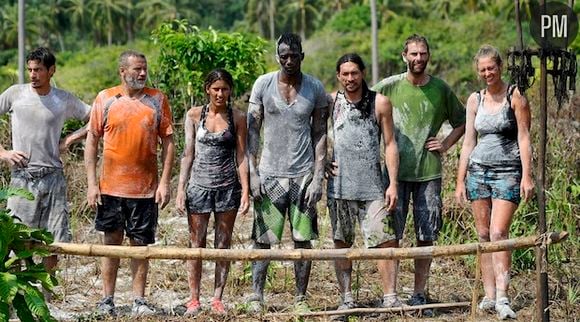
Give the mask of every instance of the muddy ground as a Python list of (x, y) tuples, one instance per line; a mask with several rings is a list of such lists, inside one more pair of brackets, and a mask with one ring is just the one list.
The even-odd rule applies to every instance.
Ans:
[[(290, 313), (294, 287), (292, 262), (272, 262), (266, 291), (267, 315), (253, 315), (245, 312), (243, 301), (251, 290), (251, 278), (249, 262), (233, 262), (224, 296), (224, 302), (229, 312), (225, 317), (212, 315), (209, 311), (209, 303), (213, 290), (213, 262), (204, 262), (204, 270), (202, 278), (202, 306), (207, 309), (195, 318), (182, 317), (189, 296), (185, 262), (178, 260), (152, 260), (147, 291), (149, 301), (159, 310), (160, 314), (152, 318), (131, 319), (130, 313), (132, 298), (128, 260), (122, 260), (118, 278), (115, 300), (119, 313), (118, 318), (98, 319), (92, 313), (96, 303), (101, 297), (101, 283), (98, 258), (67, 256), (61, 259), (58, 276), (60, 284), (56, 289), (56, 295), (52, 302), (55, 317), (63, 321), (184, 321), (288, 321), (297, 319), (291, 316), (277, 316), (276, 313)], [(470, 302), (474, 283), (475, 270), (466, 263), (474, 263), (472, 258), (436, 258), (433, 263), (428, 293), (433, 302)], [(339, 294), (331, 261), (314, 262), (310, 282), (308, 303), (313, 311), (335, 310), (339, 301)], [(373, 262), (355, 262), (353, 274), (353, 295), (362, 307), (374, 307), (382, 294), (378, 281), (378, 273)], [(534, 285), (535, 271), (513, 275), (510, 293), (514, 308), (518, 315), (518, 321), (535, 321), (535, 289)], [(171, 204), (167, 209), (161, 212), (157, 244), (186, 247), (188, 235), (186, 218), (176, 215)], [(86, 219), (73, 220), (74, 243), (100, 243), (100, 234), (94, 230), (90, 221)], [(234, 229), (233, 248), (250, 248), (251, 215), (239, 216)], [(552, 307), (552, 321), (576, 321), (580, 311), (578, 307), (571, 306), (563, 299), (556, 299)], [(401, 261), (399, 281), (399, 295), (404, 301), (410, 297), (413, 283), (412, 260)], [(423, 321), (464, 321), (470, 319), (470, 307), (449, 310), (439, 309), (434, 318), (422, 318)], [(420, 319), (414, 316), (391, 314), (351, 316), (348, 321), (414, 321)], [(319, 221), (321, 239), (313, 244), (315, 248), (332, 248), (329, 218), (323, 214)], [(496, 316), (478, 313), (477, 321), (494, 321)], [(304, 318), (309, 321), (330, 321), (331, 317)], [(280, 247), (291, 247), (286, 226), (286, 242)], [(212, 245), (213, 237), (211, 223), (208, 245)], [(357, 238), (356, 247), (362, 247), (362, 241)], [(406, 239), (403, 246), (410, 246)]]

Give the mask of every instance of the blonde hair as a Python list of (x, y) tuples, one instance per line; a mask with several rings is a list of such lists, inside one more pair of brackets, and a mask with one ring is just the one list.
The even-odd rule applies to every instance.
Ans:
[(482, 57), (487, 57), (491, 58), (501, 69), (503, 63), (500, 52), (499, 51), (496, 47), (486, 44), (485, 44), (481, 46), (476, 54), (473, 59), (474, 67), (477, 72), (477, 66), (479, 59), (484, 58)]

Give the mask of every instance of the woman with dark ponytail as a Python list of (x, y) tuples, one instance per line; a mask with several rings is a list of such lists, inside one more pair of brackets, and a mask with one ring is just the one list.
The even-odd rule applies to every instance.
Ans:
[[(233, 87), (233, 78), (225, 69), (215, 69), (207, 75), (204, 85), (209, 101), (205, 106), (192, 107), (187, 113), (185, 119), (185, 147), (181, 163), (176, 203), (178, 210), (188, 216), (191, 247), (205, 247), (208, 222), (212, 212), (215, 216), (215, 248), (229, 248), (236, 215), (247, 213), (249, 205), (248, 167), (245, 150), (247, 129), (245, 113), (232, 107), (231, 98)], [(191, 299), (187, 304), (186, 315), (196, 315), (200, 310), (200, 284), (202, 268), (201, 260), (189, 260), (188, 265)], [(216, 261), (215, 270), (215, 288), (211, 306), (212, 311), (219, 314), (227, 313), (221, 300), (229, 269), (229, 261)]]

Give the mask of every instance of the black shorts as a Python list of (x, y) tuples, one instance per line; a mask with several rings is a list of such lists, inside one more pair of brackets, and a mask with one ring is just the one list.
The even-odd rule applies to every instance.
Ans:
[(144, 245), (153, 244), (155, 241), (155, 235), (158, 218), (158, 208), (154, 198), (125, 198), (106, 195), (102, 195), (101, 200), (102, 204), (97, 206), (97, 213), (95, 221), (95, 229), (99, 231), (110, 232), (124, 230), (127, 236), (140, 244)]
[(213, 212), (216, 213), (221, 213), (239, 209), (241, 198), (241, 186), (237, 184), (231, 187), (220, 190), (209, 189), (190, 184), (187, 188), (187, 200), (186, 205), (188, 214), (196, 213), (199, 214), (204, 214)]

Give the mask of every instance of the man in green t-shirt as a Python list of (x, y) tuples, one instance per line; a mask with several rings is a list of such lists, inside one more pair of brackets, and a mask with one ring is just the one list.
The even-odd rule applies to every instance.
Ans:
[[(442, 80), (425, 73), (430, 57), (428, 41), (422, 36), (414, 34), (406, 40), (402, 54), (403, 61), (407, 64), (407, 72), (386, 78), (372, 88), (378, 92), (390, 98), (393, 106), (393, 117), (395, 125), (395, 136), (400, 153), (398, 202), (395, 219), (396, 237), (400, 240), (403, 236), (409, 203), (412, 197), (414, 222), (418, 247), (432, 246), (442, 225), (441, 176), (441, 155), (449, 149), (463, 135), (465, 128), (465, 111), (463, 106), (446, 83)], [(409, 302), (410, 306), (426, 304), (425, 287), (429, 274), (431, 259), (415, 259), (415, 273), (414, 292)], [(442, 141), (436, 137), (444, 121), (449, 121), (453, 129)], [(433, 315), (433, 310), (423, 310), (422, 315), (429, 316)]]

